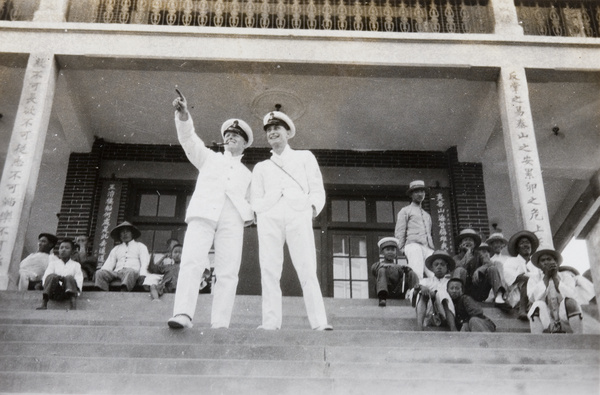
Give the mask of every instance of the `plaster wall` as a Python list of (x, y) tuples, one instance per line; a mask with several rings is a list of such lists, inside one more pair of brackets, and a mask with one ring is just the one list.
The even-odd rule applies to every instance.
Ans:
[[(202, 59), (248, 61), (308, 62), (312, 63), (438, 66), (471, 67), (496, 67), (517, 62), (524, 67), (598, 70), (597, 53), (600, 43), (598, 39), (580, 38), (524, 36), (506, 36), (490, 34), (457, 34), (411, 33), (410, 38), (405, 35), (364, 32), (339, 32), (283, 31), (261, 29), (211, 28), (164, 26), (94, 24), (91, 30), (89, 24), (68, 23), (0, 22), (0, 53), (43, 52), (50, 50), (55, 54), (100, 56)], [(397, 50), (400, 43), (402, 50)]]

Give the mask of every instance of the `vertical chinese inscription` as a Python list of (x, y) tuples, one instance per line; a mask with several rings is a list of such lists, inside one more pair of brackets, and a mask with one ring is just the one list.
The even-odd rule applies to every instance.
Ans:
[(122, 182), (117, 180), (104, 180), (100, 195), (100, 202), (94, 234), (94, 252), (98, 257), (98, 265), (102, 265), (114, 244), (110, 236), (110, 230), (115, 226), (118, 219), (119, 209), (119, 201), (121, 194)]
[(506, 75), (504, 83), (506, 95), (506, 106), (508, 125), (511, 137), (511, 145), (516, 183), (518, 188), (519, 200), (524, 226), (527, 230), (533, 231), (540, 238), (540, 243), (548, 245), (552, 243), (551, 235), (542, 178), (541, 167), (539, 159), (528, 96), (528, 90), (524, 70), (505, 70)]
[(102, 215), (102, 219), (100, 241), (98, 248), (98, 263), (104, 262), (107, 248), (108, 240), (110, 236), (109, 230), (111, 225), (111, 219), (113, 215), (113, 210), (114, 200), (116, 188), (114, 183), (109, 184), (109, 185), (107, 194)]
[(440, 188), (431, 188), (431, 194), (432, 198), (431, 203), (432, 228), (432, 235), (434, 240), (434, 244), (439, 248), (452, 253), (453, 248), (452, 229), (452, 223), (448, 205), (448, 191)]
[(47, 126), (43, 123), (47, 120), (49, 93), (54, 87), (51, 77), (55, 69), (53, 61), (53, 56), (45, 54), (32, 54), (29, 59), (23, 84), (19, 106), (17, 111), (0, 185), (0, 274), (7, 274), (12, 252), (16, 242), (23, 211), (29, 184), (37, 181), (32, 179), (32, 174), (37, 175), (37, 169), (33, 166), (39, 166), (41, 148), (43, 144)]

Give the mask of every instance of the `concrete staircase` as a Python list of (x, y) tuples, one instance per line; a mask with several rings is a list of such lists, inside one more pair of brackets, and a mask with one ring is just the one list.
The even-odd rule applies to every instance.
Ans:
[(68, 311), (68, 303), (50, 302), (48, 311), (35, 311), (41, 300), (41, 291), (18, 292), (0, 291), (0, 393), (11, 393), (234, 394), (363, 394), (390, 393), (433, 394), (564, 394), (583, 395), (600, 393), (600, 323), (586, 313), (584, 335), (533, 335), (528, 333), (528, 324), (489, 306), (484, 308), (486, 314), (496, 322), (499, 331), (493, 334), (455, 333), (440, 331), (415, 332), (414, 309), (404, 301), (388, 301), (388, 308), (378, 308), (375, 300), (325, 300), (328, 316), (335, 329), (331, 332), (310, 331), (302, 298), (284, 297), (284, 321), (282, 330), (273, 332), (254, 329), (260, 324), (260, 296), (238, 296), (230, 330), (209, 329), (211, 295), (200, 295), (194, 329), (179, 331), (170, 330), (165, 323), (172, 313), (173, 295), (164, 295), (160, 302), (152, 302), (148, 294), (86, 292), (79, 298), (78, 310)]

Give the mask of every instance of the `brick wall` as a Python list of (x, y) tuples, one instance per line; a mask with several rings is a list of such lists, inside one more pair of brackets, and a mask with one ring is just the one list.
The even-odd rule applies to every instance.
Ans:
[[(311, 151), (316, 157), (320, 166), (337, 167), (374, 167), (397, 168), (445, 168), (447, 164), (447, 158), (445, 152), (433, 151), (376, 151), (360, 152), (348, 150), (322, 150), (316, 149)], [(119, 160), (165, 162), (188, 162), (183, 150), (180, 146), (170, 145), (136, 145), (104, 143), (102, 160)], [(244, 152), (243, 163), (250, 165), (255, 164), (270, 157), (270, 148), (251, 148)]]
[(58, 237), (73, 237), (79, 234), (89, 234), (93, 228), (92, 219), (95, 219), (93, 212), (99, 196), (98, 189), (99, 170), (101, 162), (102, 145), (95, 143), (90, 153), (73, 153), (70, 156), (57, 230)]
[(475, 163), (459, 162), (456, 147), (452, 147), (447, 151), (449, 176), (450, 180), (451, 200), (453, 203), (453, 220), (454, 234), (457, 235), (462, 229), (471, 228), (479, 232), (484, 237), (489, 236), (489, 222), (487, 214), (487, 208), (482, 166), (480, 163)]

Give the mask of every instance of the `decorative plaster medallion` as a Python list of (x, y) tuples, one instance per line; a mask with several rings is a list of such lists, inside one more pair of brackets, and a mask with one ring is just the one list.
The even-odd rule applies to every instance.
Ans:
[(277, 110), (276, 105), (282, 106), (278, 110), (281, 111), (288, 115), (294, 121), (301, 117), (307, 109), (301, 99), (292, 93), (278, 90), (268, 90), (258, 95), (252, 102), (252, 112), (260, 121), (268, 112)]

